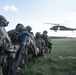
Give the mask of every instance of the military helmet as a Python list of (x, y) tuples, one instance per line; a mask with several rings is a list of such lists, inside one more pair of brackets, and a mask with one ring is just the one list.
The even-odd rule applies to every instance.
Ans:
[(0, 26), (6, 27), (7, 25), (8, 27), (9, 22), (7, 22), (6, 18), (4, 16), (0, 15)]
[(26, 28), (22, 25), (24, 24), (18, 23), (16, 26), (16, 30), (19, 31), (23, 29), (24, 29)]
[(30, 26), (26, 26), (26, 29), (29, 33), (32, 29), (32, 27)]
[(37, 36), (41, 36), (41, 34), (42, 33), (38, 32), (34, 35), (37, 37)]
[(43, 32), (43, 34), (47, 34), (48, 33), (45, 29)]

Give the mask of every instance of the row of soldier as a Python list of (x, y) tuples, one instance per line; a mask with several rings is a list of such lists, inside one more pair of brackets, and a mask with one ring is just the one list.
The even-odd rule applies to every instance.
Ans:
[[(24, 25), (20, 23), (17, 24), (15, 29), (11, 30), (7, 32), (6, 31), (4, 27), (8, 26), (8, 23), (6, 19), (1, 14), (0, 17), (0, 72), (4, 75), (16, 75), (16, 73), (18, 69), (19, 68), (23, 69), (26, 68), (28, 61), (28, 57), (31, 53), (32, 54), (32, 58), (34, 62), (36, 57), (37, 58), (39, 56), (43, 56), (45, 52), (46, 53), (51, 53), (51, 47), (52, 45), (50, 37), (48, 37), (47, 32), (46, 30), (42, 32), (44, 33), (42, 34), (39, 32), (36, 33), (34, 37), (34, 35), (32, 31), (31, 33), (32, 28), (33, 27), (29, 26), (24, 27)], [(7, 63), (7, 67), (6, 65)]]

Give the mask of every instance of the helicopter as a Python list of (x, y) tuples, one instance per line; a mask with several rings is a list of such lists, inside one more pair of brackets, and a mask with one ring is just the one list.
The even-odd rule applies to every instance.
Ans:
[(54, 30), (55, 32), (59, 30), (62, 31), (60, 30), (65, 31), (75, 31), (76, 29), (76, 28), (71, 28), (64, 26), (60, 24), (50, 23), (44, 23), (47, 24), (56, 25), (52, 27), (51, 26), (50, 30)]

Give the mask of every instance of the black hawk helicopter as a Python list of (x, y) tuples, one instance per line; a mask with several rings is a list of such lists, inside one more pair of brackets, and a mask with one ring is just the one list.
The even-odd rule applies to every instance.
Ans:
[(47, 24), (56, 25), (52, 27), (51, 26), (50, 30), (58, 31), (58, 30), (62, 31), (60, 30), (65, 31), (75, 31), (76, 29), (76, 28), (71, 28), (64, 26), (60, 24), (50, 23), (44, 23)]

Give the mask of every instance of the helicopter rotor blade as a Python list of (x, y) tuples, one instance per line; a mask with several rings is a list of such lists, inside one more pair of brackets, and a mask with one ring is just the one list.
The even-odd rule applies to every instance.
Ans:
[(49, 23), (44, 23), (47, 24), (55, 25), (59, 25), (61, 24)]

